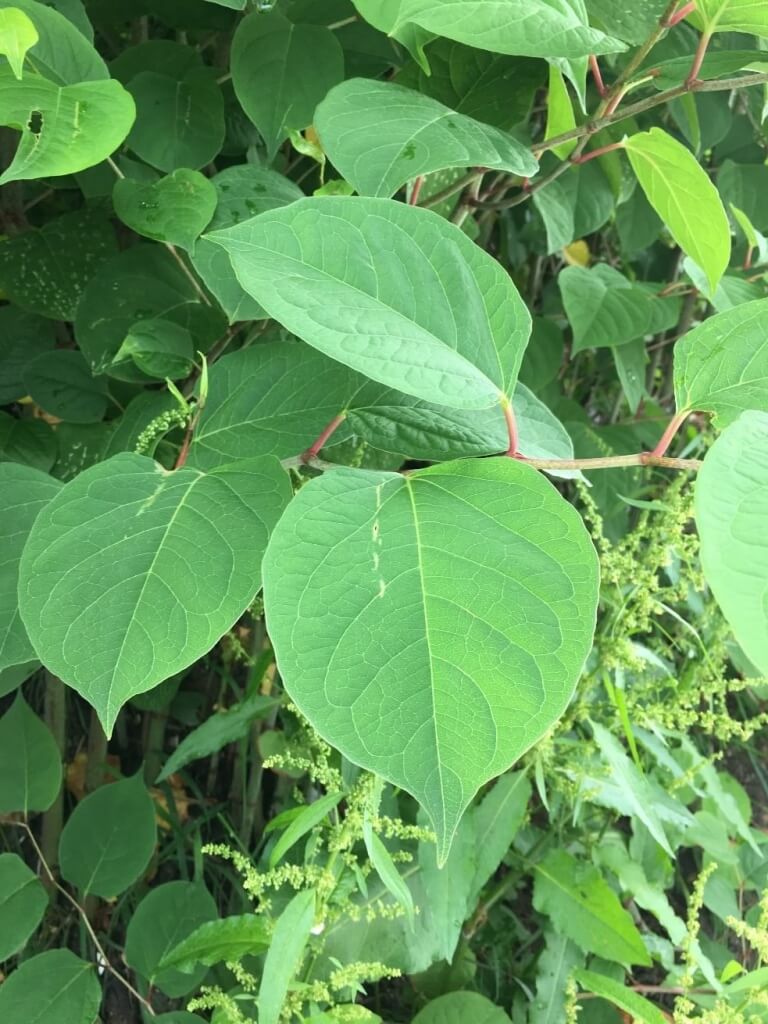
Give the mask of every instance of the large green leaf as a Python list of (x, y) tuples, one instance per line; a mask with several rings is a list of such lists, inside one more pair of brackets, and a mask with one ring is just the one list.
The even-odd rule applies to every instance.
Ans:
[(4, 961), (22, 949), (41, 921), (48, 903), (48, 895), (36, 874), (14, 853), (0, 854), (0, 962)]
[(270, 315), (315, 347), (373, 379), (411, 395), (456, 408), (486, 408), (501, 400), (513, 388), (530, 330), (530, 316), (507, 273), (459, 229), (432, 212), (382, 199), (324, 198), (303, 200), (208, 237), (226, 247), (244, 289), (261, 303)]
[(19, 83), (9, 67), (0, 68), (0, 123), (17, 129), (22, 133), (14, 159), (0, 177), (0, 184), (19, 180), (66, 175), (81, 171), (104, 160), (124, 141), (134, 121), (135, 111), (133, 99), (115, 80), (87, 82), (61, 87), (42, 78), (27, 74)]
[(217, 918), (217, 908), (212, 896), (202, 884), (196, 882), (174, 881), (150, 890), (141, 901), (129, 921), (125, 941), (125, 959), (128, 965), (153, 986), (158, 988), (169, 997), (176, 998), (187, 994), (199, 985), (208, 969), (200, 965), (191, 971), (182, 971), (174, 966), (161, 966), (166, 956), (201, 926)]
[(0, 562), (0, 669), (31, 661), (34, 657), (34, 651), (29, 641), (18, 611), (18, 567), (24, 545), (35, 518), (61, 487), (61, 483), (37, 469), (9, 462), (0, 462), (0, 550), (2, 554)]
[(605, 975), (582, 969), (575, 971), (575, 978), (583, 989), (607, 1000), (631, 1016), (635, 1024), (665, 1024), (669, 1018), (652, 1003), (624, 985)]
[(0, 814), (19, 812), (25, 814), (48, 810), (58, 794), (62, 776), (61, 756), (49, 729), (31, 709), (19, 692), (10, 708), (0, 719)]
[(110, 78), (105, 62), (91, 43), (66, 17), (51, 5), (32, 0), (0, 0), (0, 10), (17, 9), (26, 14), (33, 23), (39, 36), (38, 40), (27, 54), (26, 63), (28, 68), (57, 84), (68, 85)]
[[(438, 835), (439, 860), (444, 861), (461, 816), (480, 785), (508, 768), (564, 711), (592, 642), (598, 573), (595, 553), (578, 515), (539, 473), (511, 459), (447, 463), (406, 476), (339, 469), (301, 489), (273, 534), (264, 563), (267, 621), (286, 689), (321, 734), (353, 761), (411, 792), (427, 810)], [(455, 712), (472, 704), (472, 717)]]
[(181, 168), (155, 182), (143, 182), (122, 178), (116, 182), (113, 191), (113, 199), (116, 215), (128, 226), (145, 237), (191, 249), (195, 241), (210, 222), (216, 209), (217, 193), (212, 182), (198, 171)]
[(570, 58), (624, 50), (624, 44), (589, 26), (583, 0), (402, 0), (396, 28), (412, 22), (431, 32), (478, 48), (500, 53), (538, 57), (559, 57)]
[(255, 12), (245, 17), (239, 24), (232, 43), (231, 66), (234, 89), (243, 109), (263, 137), (271, 162), (280, 144), (292, 130), (301, 130), (311, 124), (316, 106), (329, 90), (344, 78), (344, 61), (342, 48), (332, 31), (320, 25), (293, 24), (276, 11), (271, 13)]
[(161, 970), (172, 967), (182, 970), (192, 970), (198, 964), (212, 966), (218, 963), (235, 961), (264, 952), (270, 946), (270, 938), (263, 918), (252, 913), (205, 922), (166, 954), (159, 965)]
[(694, 13), (689, 16), (691, 21), (709, 34), (716, 32), (738, 32), (749, 33), (768, 38), (768, 8), (759, 0), (698, 0)]
[(400, 14), (405, 0), (353, 0), (354, 5), (363, 18), (380, 31), (395, 39), (405, 47), (426, 74), (430, 74), (430, 64), (423, 47), (434, 38), (433, 34), (414, 24), (400, 24)]
[(35, 522), (20, 565), (20, 610), (34, 648), (45, 665), (94, 705), (108, 733), (121, 706), (134, 694), (142, 693), (200, 658), (240, 616), (259, 589), (261, 559), (269, 534), (290, 498), (290, 485), (277, 460), (270, 457), (243, 461), (205, 474), (186, 468), (169, 472), (145, 456), (124, 453), (90, 468), (67, 484)]
[(314, 890), (306, 889), (297, 893), (285, 907), (275, 925), (270, 946), (265, 960), (258, 1000), (260, 1024), (278, 1024), (290, 984), (296, 975), (301, 964), (314, 921), (316, 898)]
[(539, 912), (550, 917), (555, 928), (587, 952), (595, 954), (605, 959), (626, 964), (651, 965), (651, 960), (640, 935), (629, 914), (622, 906), (618, 898), (593, 865), (587, 862), (579, 861), (563, 849), (554, 849), (535, 866), (534, 905)]
[(139, 773), (133, 777), (103, 786), (88, 795), (77, 805), (62, 831), (59, 848), (59, 858), (62, 877), (80, 890), (82, 896), (93, 895), (112, 900), (132, 885), (145, 872), (154, 851), (156, 839), (155, 808)]
[(459, 991), (447, 993), (428, 1003), (413, 1019), (413, 1024), (466, 1024), (470, 1021), (474, 1024), (511, 1024), (509, 1016), (484, 996), (475, 992)]
[(734, 421), (744, 410), (757, 409), (768, 411), (768, 300), (762, 299), (740, 305), (710, 318), (683, 337), (676, 345), (674, 374), (676, 403), (679, 410), (698, 410), (713, 413), (717, 426), (723, 427)]
[(0, 989), (0, 1019), (6, 1024), (93, 1024), (97, 1016), (101, 1000), (101, 990), (93, 964), (82, 960), (67, 949), (54, 949), (40, 954), (25, 962), (5, 980)]
[(723, 432), (707, 454), (697, 480), (695, 498), (696, 520), (701, 540), (701, 558), (706, 579), (745, 653), (763, 674), (768, 674), (768, 547), (764, 525), (768, 507), (768, 413), (761, 411), (746, 411)]
[(349, 79), (333, 89), (318, 107), (315, 122), (324, 150), (338, 171), (363, 195), (391, 197), (405, 182), (423, 174), (454, 167), (481, 166), (527, 177), (536, 174), (538, 164), (531, 152), (513, 137), (456, 112), (436, 100), (407, 88), (366, 79)]
[(728, 265), (731, 248), (731, 237), (728, 218), (717, 190), (691, 151), (663, 130), (655, 127), (646, 132), (633, 135), (624, 142), (630, 162), (649, 201), (666, 225), (677, 243), (705, 272), (713, 290)]
[(558, 282), (567, 316), (573, 330), (573, 353), (589, 348), (621, 346), (651, 331), (653, 299), (642, 289), (635, 287), (621, 274), (608, 265), (601, 264), (591, 269), (575, 266), (565, 267), (558, 276)]

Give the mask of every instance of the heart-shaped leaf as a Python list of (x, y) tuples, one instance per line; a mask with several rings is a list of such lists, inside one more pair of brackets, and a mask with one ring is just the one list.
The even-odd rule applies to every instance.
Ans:
[(371, 378), (415, 397), (457, 408), (486, 408), (506, 398), (513, 388), (530, 331), (530, 316), (508, 274), (459, 229), (434, 213), (384, 199), (327, 197), (306, 199), (207, 237), (226, 248), (242, 286), (278, 321), (313, 346)]
[(185, 468), (170, 473), (147, 457), (125, 453), (88, 469), (66, 485), (34, 523), (20, 564), (19, 605), (31, 641), (42, 662), (94, 706), (109, 734), (121, 706), (133, 695), (144, 692), (201, 657), (240, 616), (259, 589), (261, 559), (268, 536), (290, 498), (289, 479), (273, 457), (246, 461), (205, 474)]
[(155, 182), (143, 182), (122, 178), (116, 182), (113, 191), (113, 201), (116, 214), (126, 225), (145, 237), (191, 249), (196, 239), (210, 222), (216, 208), (217, 194), (213, 183), (198, 171), (181, 168)]
[(594, 549), (579, 516), (538, 472), (511, 458), (447, 463), (405, 476), (339, 468), (301, 489), (275, 531), (264, 562), (266, 618), (286, 689), (314, 727), (349, 759), (411, 792), (427, 810), (438, 836), (439, 860), (444, 861), (462, 813), (481, 784), (504, 771), (545, 732), (566, 707), (591, 644), (596, 608), (598, 569)]

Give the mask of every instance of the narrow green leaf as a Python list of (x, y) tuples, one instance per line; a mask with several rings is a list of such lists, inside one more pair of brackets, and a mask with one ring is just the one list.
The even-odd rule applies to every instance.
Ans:
[(269, 857), (269, 868), (274, 868), (288, 851), (305, 835), (325, 818), (338, 804), (342, 798), (343, 793), (328, 793), (305, 807), (293, 818), (274, 846)]
[(0, 962), (5, 961), (22, 949), (41, 921), (48, 904), (48, 895), (37, 875), (14, 853), (0, 854)]
[(391, 197), (405, 182), (423, 174), (454, 167), (481, 166), (523, 176), (533, 176), (539, 167), (531, 152), (511, 136), (456, 112), (429, 97), (394, 84), (354, 78), (333, 88), (317, 110), (315, 125), (328, 158), (342, 175), (362, 195)]
[(627, 344), (613, 348), (612, 353), (618, 377), (631, 412), (636, 413), (642, 400), (646, 395), (646, 367), (648, 360), (644, 338), (639, 338)]
[(59, 859), (62, 877), (80, 890), (83, 896), (93, 895), (112, 900), (131, 886), (145, 872), (154, 851), (156, 840), (155, 807), (138, 772), (134, 777), (103, 786), (86, 796), (76, 807), (64, 826), (59, 843)]
[[(574, 128), (576, 124), (573, 108), (568, 90), (561, 72), (555, 65), (550, 65), (547, 101), (547, 117), (545, 137), (545, 141)], [(578, 142), (574, 140), (551, 148), (561, 161), (568, 157)]]
[(315, 910), (315, 890), (302, 890), (293, 897), (282, 912), (275, 925), (269, 949), (266, 956), (258, 998), (259, 1024), (278, 1024), (281, 1013), (290, 984), (297, 975), (314, 922)]
[(197, 238), (210, 222), (216, 209), (217, 193), (213, 183), (198, 171), (181, 168), (155, 182), (141, 182), (122, 177), (114, 184), (113, 195), (115, 213), (129, 227), (144, 237), (177, 245), (188, 250), (192, 249)]
[(0, 988), (0, 1019), (6, 1024), (94, 1024), (101, 1001), (101, 990), (93, 964), (85, 962), (66, 949), (56, 949), (42, 953), (26, 961), (6, 979)]
[(31, 709), (19, 692), (10, 708), (0, 719), (0, 814), (19, 812), (25, 814), (47, 810), (55, 800), (61, 786), (62, 774), (61, 756), (49, 729)]
[(432, 212), (382, 199), (325, 197), (302, 200), (243, 224), (206, 236), (226, 248), (242, 285), (278, 321), (313, 346), (375, 380), (417, 397), (458, 408), (490, 407), (513, 388), (530, 330), (530, 316), (509, 277), (496, 261), (476, 247), (462, 231)]
[(257, 955), (265, 951), (270, 946), (270, 936), (263, 917), (251, 913), (203, 923), (164, 956), (158, 967), (161, 971), (170, 968), (190, 972), (199, 964), (209, 967), (219, 963), (239, 961), (244, 957)]
[[(125, 453), (88, 469), (66, 485), (35, 522), (20, 565), (20, 610), (33, 645), (44, 663), (95, 707), (109, 734), (120, 708), (134, 694), (143, 693), (200, 658), (240, 616), (259, 589), (261, 559), (268, 536), (292, 495), (288, 478), (274, 458), (248, 460), (204, 474), (185, 467), (170, 473), (146, 456)], [(64, 533), (59, 527), (63, 516), (70, 526)]]
[[(404, 476), (338, 469), (301, 489), (276, 529), (265, 559), (265, 599), (269, 629), (287, 691), (321, 734), (349, 759), (411, 792), (427, 810), (438, 835), (439, 861), (444, 861), (460, 818), (479, 786), (508, 768), (563, 713), (590, 647), (595, 613), (597, 570), (595, 553), (580, 518), (541, 475), (521, 463), (504, 458), (446, 464)], [(473, 691), (484, 713), (466, 720), (454, 714)], [(376, 702), (365, 707), (358, 697), (375, 692)], [(339, 553), (343, 551), (345, 572), (339, 572)]]
[(677, 244), (704, 270), (713, 290), (728, 265), (731, 248), (731, 238), (727, 215), (717, 191), (704, 170), (690, 151), (662, 129), (654, 127), (650, 131), (633, 135), (624, 142), (630, 162), (649, 201), (666, 225)]
[(413, 899), (410, 891), (392, 859), (391, 855), (382, 841), (373, 830), (370, 820), (366, 818), (363, 825), (363, 836), (367, 853), (374, 868), (385, 887), (392, 895), (405, 912), (407, 919), (412, 923), (415, 913)]
[(39, 36), (34, 24), (24, 11), (14, 7), (0, 8), (0, 54), (6, 57), (13, 73), (17, 79), (21, 79), (23, 75), (23, 65), (25, 56), (28, 50), (38, 42)]
[(114, 80), (80, 83), (76, 85), (58, 86), (44, 79), (29, 74), (19, 83), (9, 68), (0, 68), (0, 123), (18, 129), (22, 134), (13, 160), (0, 176), (0, 184), (21, 180), (72, 174), (97, 164), (109, 156), (126, 138), (135, 117), (135, 108), (131, 96)]
[(470, 1021), (474, 1024), (512, 1024), (506, 1013), (480, 993), (459, 991), (447, 993), (428, 1003), (413, 1019), (413, 1024), (466, 1024)]
[(565, 935), (586, 952), (595, 954), (610, 961), (628, 964), (651, 965), (651, 959), (629, 914), (622, 906), (615, 894), (592, 864), (578, 860), (563, 849), (555, 849), (535, 865), (534, 906), (538, 912), (548, 916), (556, 930)]
[(768, 506), (768, 413), (748, 410), (727, 428), (708, 452), (698, 476), (695, 495), (696, 521), (701, 541), (701, 558), (705, 577), (744, 652), (763, 674), (768, 674), (768, 546), (762, 525)]
[(261, 134), (266, 145), (269, 161), (273, 159), (278, 147), (288, 136), (291, 130), (302, 130), (312, 123), (315, 109), (326, 93), (344, 77), (344, 61), (342, 48), (332, 31), (320, 25), (294, 24), (275, 11), (270, 13), (254, 12), (240, 21), (232, 43), (231, 66), (234, 89), (242, 108)]
[(495, 52), (536, 57), (577, 57), (624, 50), (624, 44), (589, 26), (583, 0), (402, 0), (396, 28), (412, 22), (431, 32), (478, 48)]
[(665, 1024), (668, 1019), (652, 1002), (613, 979), (601, 974), (579, 968), (575, 973), (575, 978), (583, 989), (607, 1000), (629, 1015), (636, 1024)]
[(545, 946), (537, 961), (536, 985), (536, 996), (532, 1003), (529, 1016), (529, 1024), (561, 1024), (565, 1015), (566, 987), (574, 968), (583, 964), (585, 958), (583, 952), (567, 936), (548, 929), (544, 934)]

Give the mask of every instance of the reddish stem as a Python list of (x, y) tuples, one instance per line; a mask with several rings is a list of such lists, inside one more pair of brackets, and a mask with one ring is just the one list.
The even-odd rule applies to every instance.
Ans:
[(620, 141), (596, 148), (586, 153), (571, 158), (571, 162), (575, 164), (582, 164), (618, 149), (624, 148), (624, 142)]
[(597, 58), (595, 55), (590, 55), (589, 60), (589, 65), (597, 89), (600, 96), (604, 97), (607, 91), (604, 84), (601, 72)]
[(743, 264), (743, 268), (745, 271), (751, 269), (754, 250), (754, 247), (750, 245), (747, 249), (744, 260)]
[(687, 418), (691, 410), (683, 410), (677, 412), (673, 417), (669, 423), (657, 445), (650, 454), (654, 457), (659, 457), (664, 456), (677, 432)]
[(509, 441), (509, 446), (506, 454), (510, 457), (517, 457), (518, 453), (519, 437), (517, 423), (511, 403), (506, 399), (502, 404), (502, 408), (507, 426)]
[(696, 4), (695, 0), (691, 0), (671, 15), (667, 20), (664, 27), (670, 28), (674, 27), (696, 9)]
[(332, 419), (313, 443), (301, 456), (301, 460), (306, 463), (316, 458), (321, 450), (332, 435), (344, 421), (346, 417), (346, 413), (340, 413)]
[(409, 202), (410, 205), (417, 205), (422, 187), (425, 179), (425, 175), (420, 175), (413, 180)]
[(704, 33), (700, 38), (689, 73), (686, 80), (686, 85), (691, 88), (696, 82), (704, 60), (709, 42), (711, 38), (710, 34)]

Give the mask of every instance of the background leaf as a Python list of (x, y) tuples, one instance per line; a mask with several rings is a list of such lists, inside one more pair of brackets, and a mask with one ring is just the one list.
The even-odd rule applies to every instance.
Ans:
[(15, 853), (0, 854), (0, 962), (4, 961), (22, 949), (43, 918), (48, 902), (48, 895), (39, 879)]
[(11, 706), (0, 719), (0, 814), (19, 812), (25, 815), (49, 809), (61, 787), (62, 771), (61, 758), (54, 739), (46, 725), (39, 719), (19, 693)]
[(92, 1024), (98, 1013), (101, 997), (101, 991), (93, 964), (85, 962), (66, 949), (59, 949), (44, 952), (26, 961), (6, 979), (0, 989), (0, 1012), (4, 1024), (29, 1024), (34, 1021), (38, 1024)]
[(290, 983), (302, 961), (314, 920), (316, 897), (314, 890), (306, 889), (297, 893), (290, 901), (277, 919), (272, 937), (272, 942), (266, 956), (258, 998), (259, 1024), (278, 1024)]
[(145, 237), (178, 245), (187, 250), (192, 249), (195, 241), (212, 219), (216, 208), (217, 194), (213, 183), (197, 171), (181, 168), (155, 182), (140, 182), (122, 178), (116, 182), (113, 191), (113, 199), (116, 215), (128, 226)]

